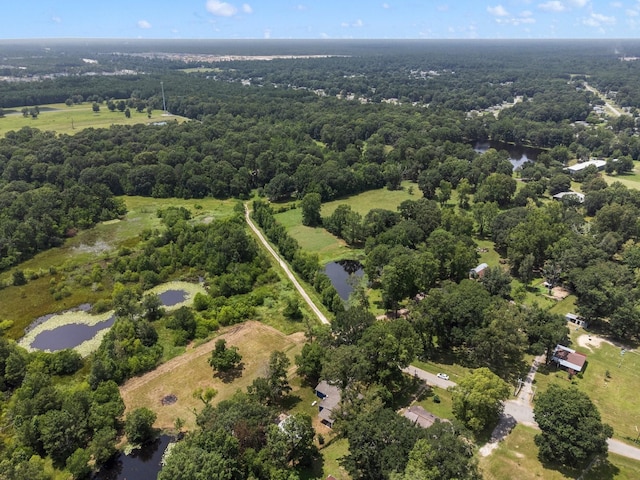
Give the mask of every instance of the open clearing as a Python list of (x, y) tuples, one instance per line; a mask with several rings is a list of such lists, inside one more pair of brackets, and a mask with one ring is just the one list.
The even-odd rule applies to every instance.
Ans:
[(153, 110), (149, 119), (146, 112), (139, 113), (134, 109), (130, 109), (131, 117), (127, 118), (123, 112), (116, 111), (110, 112), (105, 104), (101, 104), (99, 112), (95, 113), (92, 109), (92, 103), (86, 102), (78, 105), (68, 106), (63, 103), (58, 104), (40, 105), (41, 112), (36, 119), (30, 116), (24, 117), (20, 111), (22, 107), (16, 107), (17, 113), (9, 114), (0, 119), (0, 136), (4, 136), (8, 131), (20, 129), (27, 126), (41, 130), (72, 135), (86, 128), (108, 128), (113, 125), (131, 125), (143, 123), (165, 122), (174, 121), (181, 123), (187, 120), (184, 116), (164, 115), (161, 110)]
[(587, 356), (587, 363), (581, 378), (577, 376), (570, 380), (567, 373), (552, 366), (546, 366), (539, 368), (534, 382), (537, 386), (539, 392), (546, 391), (550, 384), (555, 383), (564, 388), (574, 385), (587, 394), (598, 408), (603, 421), (611, 425), (614, 430), (614, 438), (635, 446), (637, 434), (635, 426), (640, 418), (640, 406), (637, 401), (638, 391), (638, 372), (640, 368), (640, 354), (634, 351), (622, 350), (620, 346), (616, 346), (592, 334), (590, 342), (589, 335), (582, 329), (571, 328), (571, 347)]
[[(127, 411), (141, 407), (146, 407), (157, 413), (156, 428), (172, 430), (177, 417), (185, 420), (185, 429), (195, 428), (195, 418), (194, 411), (199, 411), (203, 406), (202, 401), (193, 398), (192, 394), (196, 389), (212, 387), (219, 391), (213, 403), (229, 398), (238, 390), (245, 390), (256, 377), (265, 375), (269, 357), (272, 351), (279, 350), (285, 352), (293, 362), (293, 358), (300, 351), (305, 340), (304, 333), (295, 333), (288, 336), (270, 327), (255, 321), (250, 321), (227, 328), (220, 336), (194, 348), (187, 350), (184, 354), (161, 365), (156, 369), (146, 374), (129, 380), (120, 389)], [(227, 342), (227, 346), (238, 346), (244, 366), (242, 376), (229, 383), (224, 383), (218, 378), (213, 376), (213, 372), (208, 363), (209, 356), (219, 338), (224, 338)], [(162, 405), (162, 399), (170, 395), (177, 397), (175, 403), (168, 405)]]
[[(537, 458), (538, 449), (534, 442), (534, 437), (538, 430), (518, 424), (510, 434), (502, 441), (491, 455), (480, 459), (480, 466), (485, 480), (510, 480), (516, 478), (520, 480), (532, 480), (537, 479), (554, 480), (575, 479), (580, 475), (580, 471), (572, 469), (564, 469), (558, 470), (542, 465)], [(609, 461), (594, 467), (584, 476), (582, 480), (628, 480), (637, 479), (640, 471), (640, 463), (614, 454), (609, 454)]]

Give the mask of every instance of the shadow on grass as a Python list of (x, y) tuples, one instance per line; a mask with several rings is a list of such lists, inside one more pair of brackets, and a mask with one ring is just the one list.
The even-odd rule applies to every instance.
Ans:
[(297, 395), (293, 395), (289, 394), (291, 395), (286, 395), (279, 403), (280, 406), (285, 410), (290, 410), (292, 409), (302, 401), (301, 397)]
[(319, 453), (315, 455), (310, 465), (299, 470), (299, 476), (300, 480), (324, 479), (324, 466), (325, 464), (323, 456)]
[(245, 367), (243, 362), (240, 362), (236, 368), (231, 369), (227, 371), (219, 371), (214, 374), (214, 378), (218, 378), (224, 383), (231, 383), (242, 376), (242, 373)]
[(568, 466), (540, 460), (542, 465), (547, 469), (557, 471), (566, 477), (571, 478), (578, 478), (582, 480), (613, 480), (620, 473), (620, 469), (614, 465), (606, 458), (597, 458), (592, 462), (590, 461), (578, 468)]

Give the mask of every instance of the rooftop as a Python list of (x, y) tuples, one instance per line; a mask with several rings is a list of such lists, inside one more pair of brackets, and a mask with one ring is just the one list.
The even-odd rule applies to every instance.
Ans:
[(558, 344), (554, 351), (553, 360), (560, 365), (573, 370), (577, 372), (581, 371), (586, 361), (586, 355), (579, 353), (572, 349)]

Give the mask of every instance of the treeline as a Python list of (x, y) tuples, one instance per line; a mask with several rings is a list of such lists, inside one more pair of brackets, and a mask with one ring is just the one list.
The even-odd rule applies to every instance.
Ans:
[(344, 311), (344, 303), (327, 275), (320, 270), (319, 259), (316, 253), (304, 252), (295, 239), (288, 234), (285, 227), (276, 221), (271, 207), (262, 200), (253, 201), (253, 211), (252, 216), (265, 233), (268, 239), (276, 245), (281, 256), (290, 263), (294, 270), (320, 294), (322, 302), (333, 313)]

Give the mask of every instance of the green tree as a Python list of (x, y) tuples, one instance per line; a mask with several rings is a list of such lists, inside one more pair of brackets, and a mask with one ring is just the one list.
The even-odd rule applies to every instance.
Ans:
[(456, 190), (458, 195), (458, 206), (463, 209), (467, 209), (469, 206), (469, 198), (472, 192), (472, 187), (468, 179), (464, 178), (459, 182)]
[(79, 480), (87, 478), (91, 472), (91, 467), (88, 465), (91, 458), (90, 452), (82, 448), (77, 448), (66, 460), (66, 467), (72, 475), (74, 479)]
[(315, 434), (312, 424), (311, 417), (305, 414), (295, 414), (286, 418), (278, 425), (271, 425), (267, 433), (267, 442), (266, 449), (272, 462), (277, 466), (281, 468), (286, 468), (290, 466), (296, 467), (299, 465), (309, 465), (313, 457), (317, 451), (313, 443)]
[(308, 384), (315, 386), (320, 378), (324, 361), (328, 354), (327, 349), (318, 342), (315, 341), (310, 343), (305, 343), (300, 354), (295, 357), (295, 361), (297, 368), (297, 374), (305, 379)]
[(291, 391), (291, 387), (287, 378), (287, 372), (290, 365), (290, 361), (286, 354), (280, 351), (274, 351), (270, 356), (266, 377), (257, 377), (249, 388), (249, 393), (261, 402), (267, 405), (271, 405), (280, 403), (286, 394)]
[(303, 198), (300, 205), (302, 210), (302, 223), (307, 226), (314, 227), (321, 225), (322, 221), (321, 212), (321, 196), (317, 193), (308, 193)]
[(483, 275), (480, 279), (481, 284), (483, 285), (492, 296), (498, 296), (506, 299), (510, 298), (512, 277), (500, 267), (490, 267), (486, 268)]
[(538, 395), (534, 408), (534, 417), (542, 432), (535, 437), (535, 442), (539, 449), (539, 456), (541, 460), (574, 467), (584, 466), (593, 456), (606, 455), (608, 449), (607, 441), (613, 434), (613, 429), (608, 425), (602, 423), (598, 409), (585, 393), (573, 387), (566, 389), (552, 383), (546, 391)]
[(502, 402), (509, 397), (510, 389), (509, 385), (487, 368), (483, 367), (472, 371), (472, 373), (464, 377), (452, 390), (452, 408), (454, 416), (473, 431), (478, 432), (493, 423), (498, 421), (499, 416), (503, 409)]
[(127, 415), (124, 428), (125, 433), (130, 443), (135, 444), (143, 444), (153, 439), (156, 433), (153, 424), (157, 417), (155, 413), (146, 407), (142, 407), (134, 410)]
[(410, 453), (408, 462), (403, 474), (393, 474), (390, 480), (481, 480), (482, 476), (478, 470), (477, 463), (473, 456), (473, 445), (469, 432), (456, 423), (438, 421), (426, 430), (426, 437), (418, 439)]
[(92, 105), (92, 110), (94, 113), (98, 113), (100, 110), (100, 105), (96, 102), (95, 101)]
[(226, 340), (224, 339), (218, 339), (216, 342), (209, 361), (210, 366), (216, 371), (221, 372), (228, 372), (231, 370), (237, 369), (242, 359), (237, 347), (235, 346), (227, 347)]
[(443, 207), (451, 197), (452, 189), (452, 184), (445, 180), (441, 180), (438, 188), (436, 193), (436, 197), (441, 206)]

